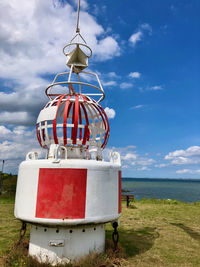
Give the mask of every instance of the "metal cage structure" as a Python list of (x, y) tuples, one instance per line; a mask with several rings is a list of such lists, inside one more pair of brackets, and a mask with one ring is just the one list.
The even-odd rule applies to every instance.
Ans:
[(94, 147), (103, 149), (106, 145), (108, 141), (110, 128), (108, 119), (106, 114), (104, 110), (98, 102), (94, 100), (87, 96), (80, 94), (64, 94), (58, 96), (53, 100), (49, 101), (41, 111), (38, 118), (36, 126), (37, 132), (37, 137), (41, 147), (45, 148), (49, 148), (51, 144), (57, 144), (68, 147), (70, 146), (74, 147), (85, 148)]
[[(73, 93), (75, 91), (73, 86), (76, 85), (78, 86), (78, 92), (83, 95), (97, 97), (97, 101), (98, 103), (102, 101), (105, 97), (104, 89), (103, 88), (99, 78), (97, 74), (95, 73), (83, 71), (80, 72), (82, 73), (75, 73), (74, 66), (74, 65), (72, 65), (69, 72), (65, 72), (57, 74), (54, 79), (52, 83), (46, 88), (45, 92), (47, 96), (50, 100), (52, 100), (56, 97), (60, 96), (62, 94), (61, 87), (66, 86), (68, 86), (69, 93)], [(80, 74), (82, 74), (86, 75), (92, 79), (96, 78), (97, 84), (97, 85), (81, 81), (80, 76)], [(60, 92), (55, 93), (52, 93), (52, 89), (54, 89), (59, 86)], [(94, 92), (89, 93), (85, 92), (89, 89), (93, 89), (98, 90), (98, 93)], [(72, 75), (74, 72), (77, 76), (77, 82), (76, 80), (72, 80)], [(60, 78), (64, 79), (61, 81), (57, 80)]]

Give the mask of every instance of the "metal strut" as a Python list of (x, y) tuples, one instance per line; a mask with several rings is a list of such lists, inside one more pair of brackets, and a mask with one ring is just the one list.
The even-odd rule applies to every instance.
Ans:
[(22, 225), (20, 230), (20, 234), (19, 241), (17, 242), (18, 246), (21, 242), (26, 233), (27, 226), (26, 222), (22, 221)]
[(112, 225), (114, 229), (112, 236), (112, 238), (114, 245), (114, 251), (116, 251), (118, 247), (117, 245), (118, 245), (119, 238), (119, 234), (117, 229), (118, 227), (118, 223), (116, 220)]

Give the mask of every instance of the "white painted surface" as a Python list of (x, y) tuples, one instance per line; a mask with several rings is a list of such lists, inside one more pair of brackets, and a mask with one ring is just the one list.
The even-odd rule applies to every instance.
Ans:
[(58, 106), (49, 106), (49, 107), (42, 109), (39, 114), (37, 121), (37, 123), (42, 122), (48, 120), (54, 120), (56, 115), (57, 107)]
[[(118, 214), (118, 173), (121, 166), (115, 163), (92, 160), (67, 159), (65, 160), (59, 160), (55, 162), (54, 160), (30, 160), (22, 162), (19, 168), (19, 172), (17, 186), (15, 205), (15, 217), (28, 222), (52, 225), (72, 225), (93, 223), (97, 224), (113, 221), (119, 218), (120, 214)], [(39, 168), (75, 168), (77, 169), (82, 168), (87, 169), (86, 205), (85, 219), (57, 219), (35, 218), (37, 195)]]
[[(103, 252), (105, 247), (105, 227), (102, 223), (101, 225), (92, 225), (75, 227), (67, 228), (47, 228), (39, 226), (32, 225), (31, 230), (29, 249), (29, 254), (37, 258), (41, 262), (48, 262), (54, 265), (58, 263), (63, 263), (71, 261), (69, 260), (74, 260), (88, 254), (92, 252)], [(49, 244), (54, 244), (58, 243), (62, 246), (52, 246)]]

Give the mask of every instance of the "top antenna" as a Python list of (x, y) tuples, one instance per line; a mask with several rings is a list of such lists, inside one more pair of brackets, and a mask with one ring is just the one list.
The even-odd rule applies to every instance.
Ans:
[[(68, 85), (70, 95), (75, 95), (79, 90), (79, 94), (82, 94), (90, 96), (94, 96), (98, 98), (97, 103), (98, 103), (104, 99), (105, 95), (103, 88), (99, 79), (98, 75), (94, 73), (84, 71), (88, 66), (88, 60), (92, 55), (92, 50), (87, 44), (80, 32), (79, 24), (80, 10), (80, 0), (78, 0), (77, 11), (77, 16), (76, 31), (75, 35), (68, 44), (64, 45), (63, 52), (66, 57), (66, 64), (70, 69), (71, 71), (57, 74), (53, 81), (53, 83), (46, 88), (46, 94), (51, 101), (57, 97), (61, 96), (62, 93), (51, 93), (51, 89), (55, 86), (61, 85)], [(87, 79), (86, 77), (84, 82), (81, 81), (80, 76), (83, 73), (87, 75), (92, 75), (88, 77), (88, 78), (92, 76), (96, 77), (97, 85), (87, 83)], [(98, 90), (98, 93), (94, 93), (90, 89), (91, 93), (83, 92), (89, 88), (93, 88)], [(65, 76), (67, 75), (69, 79), (65, 80), (59, 81), (59, 76)], [(76, 77), (76, 80), (73, 80), (73, 77)], [(73, 85), (77, 86), (74, 89)]]
[(78, 0), (78, 4), (77, 15), (77, 20), (76, 29), (76, 33), (80, 33), (79, 23), (79, 19), (80, 7), (80, 0)]

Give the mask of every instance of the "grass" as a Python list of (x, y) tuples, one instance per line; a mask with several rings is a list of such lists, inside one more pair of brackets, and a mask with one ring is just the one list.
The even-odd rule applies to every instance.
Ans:
[[(200, 266), (200, 203), (185, 203), (175, 200), (171, 200), (144, 199), (142, 200), (133, 202), (128, 210), (123, 202), (123, 213), (120, 222), (119, 232), (120, 238), (119, 250), (115, 253), (113, 252), (111, 239), (112, 233), (112, 228), (110, 224), (107, 224), (106, 238), (107, 242), (106, 247), (106, 252), (102, 254), (92, 254), (76, 263), (65, 265), (69, 267), (75, 266), (88, 267), (113, 267), (119, 266), (123, 267), (136, 266), (142, 267), (161, 266), (182, 266), (180, 267)], [(15, 246), (19, 236), (20, 224), (13, 216), (14, 199), (12, 195), (6, 196), (0, 196), (0, 266), (20, 267), (24, 266), (35, 267), (48, 267), (51, 265), (45, 264), (40, 264), (31, 258), (27, 256), (28, 248), (29, 228), (21, 246)]]

